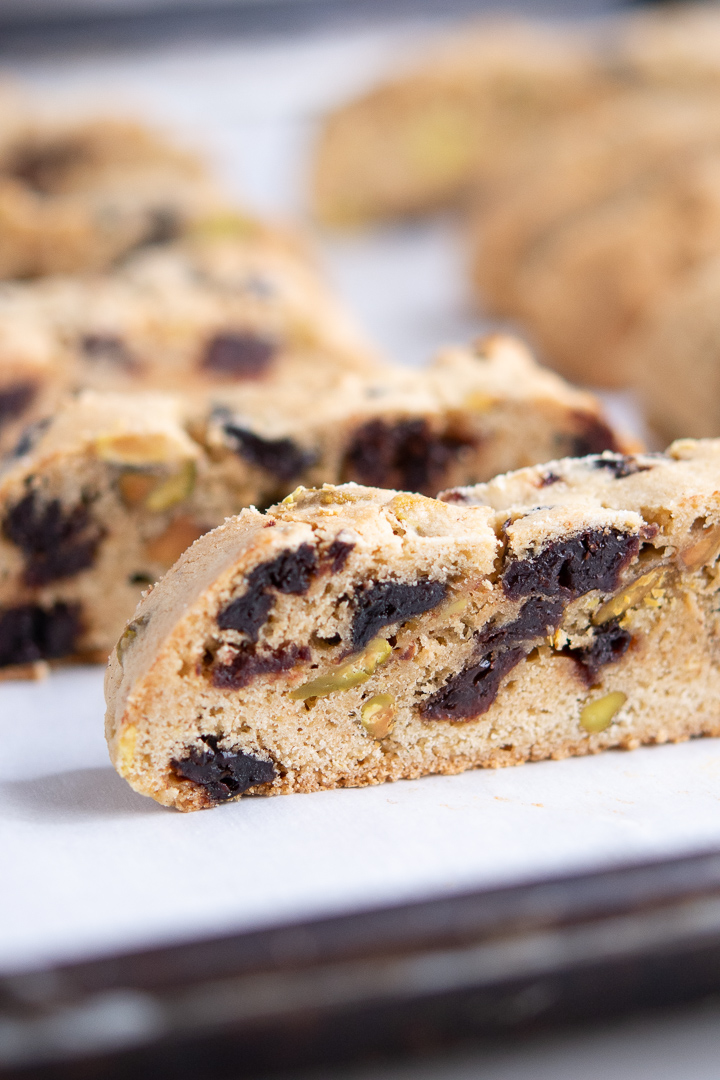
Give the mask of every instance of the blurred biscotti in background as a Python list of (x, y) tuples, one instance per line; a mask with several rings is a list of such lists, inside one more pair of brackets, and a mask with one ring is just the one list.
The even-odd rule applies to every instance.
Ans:
[(643, 323), (660, 295), (676, 287), (691, 266), (720, 251), (720, 96), (697, 101), (672, 94), (645, 91), (604, 102), (580, 118), (572, 118), (526, 148), (525, 158), (491, 199), (478, 196), (472, 215), (473, 277), (478, 299), (494, 315), (515, 319), (525, 326), (543, 356), (568, 377), (607, 386), (624, 386), (630, 381), (622, 350), (625, 339)]
[(103, 117), (81, 120), (45, 120), (28, 116), (23, 124), (12, 124), (4, 132), (0, 124), (0, 278), (28, 277), (42, 274), (106, 268), (131, 249), (181, 235), (190, 224), (222, 209), (223, 199), (198, 157), (174, 146), (168, 139), (133, 121)]
[(113, 271), (96, 275), (56, 276), (0, 284), (0, 448), (10, 449), (26, 424), (50, 413), (65, 393), (83, 388), (120, 391), (153, 389), (210, 395), (219, 387), (249, 381), (276, 385), (291, 374), (319, 387), (344, 371), (370, 371), (381, 366), (380, 355), (365, 338), (307, 257), (302, 258), (276, 237), (238, 215), (227, 215), (210, 229), (196, 230), (177, 242), (140, 248)]
[(426, 212), (458, 203), (488, 176), (494, 176), (501, 161), (540, 126), (574, 108), (585, 107), (607, 91), (607, 79), (589, 42), (578, 32), (554, 30), (517, 20), (491, 21), (473, 26), (444, 42), (420, 62), (328, 116), (320, 134), (314, 178), (313, 202), (319, 219), (330, 224), (349, 224)]
[[(521, 327), (539, 351), (540, 358), (570, 378), (590, 385), (644, 388), (648, 368), (630, 362), (630, 353), (649, 352), (658, 332), (654, 321), (703, 264), (720, 253), (720, 4), (682, 5), (622, 14), (587, 26), (487, 21), (438, 46), (406, 73), (393, 74), (384, 84), (326, 118), (319, 140), (313, 194), (317, 216), (326, 223), (351, 223), (423, 213), (450, 206), (470, 215), (471, 277), (479, 310)], [(719, 433), (673, 425), (664, 429), (667, 436)], [(694, 355), (675, 355), (677, 367), (693, 372)]]

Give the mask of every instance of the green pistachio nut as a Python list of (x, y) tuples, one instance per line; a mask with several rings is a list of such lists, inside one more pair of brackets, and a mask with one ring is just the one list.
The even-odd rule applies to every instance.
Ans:
[(341, 664), (333, 671), (317, 678), (291, 691), (289, 696), (295, 700), (324, 697), (339, 691), (350, 689), (367, 681), (374, 673), (377, 667), (386, 661), (392, 652), (392, 648), (387, 640), (378, 636), (370, 642), (362, 652)]

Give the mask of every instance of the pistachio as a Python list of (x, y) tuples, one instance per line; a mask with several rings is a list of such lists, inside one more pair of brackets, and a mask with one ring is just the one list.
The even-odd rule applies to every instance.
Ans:
[(137, 730), (135, 726), (130, 723), (123, 731), (118, 741), (118, 769), (122, 775), (126, 773), (131, 766), (135, 751), (137, 740)]
[(164, 434), (156, 433), (125, 433), (121, 434), (100, 436), (95, 441), (95, 452), (100, 459), (111, 463), (140, 466), (166, 463), (178, 459), (178, 446)]
[(619, 618), (629, 609), (637, 605), (656, 588), (658, 587), (666, 572), (664, 568), (656, 568), (643, 575), (627, 586), (599, 608), (592, 616), (592, 623), (597, 626), (602, 625), (614, 618)]
[(195, 462), (191, 460), (185, 462), (178, 471), (157, 485), (151, 492), (144, 502), (145, 507), (152, 512), (161, 512), (166, 510), (189, 497), (195, 487), (196, 471)]
[(627, 700), (627, 695), (620, 691), (616, 691), (607, 694), (600, 698), (587, 704), (582, 710), (580, 716), (580, 725), (588, 732), (592, 734), (602, 732), (611, 724), (616, 714)]
[(447, 504), (419, 494), (407, 493), (401, 493), (393, 498), (387, 505), (387, 510), (395, 516), (402, 523), (410, 526), (421, 536), (443, 535), (446, 531), (448, 526), (448, 520), (453, 514), (452, 508)]
[(463, 596), (449, 602), (441, 608), (441, 615), (453, 617), (451, 616), (462, 614), (466, 609), (470, 600), (467, 596)]
[(333, 671), (299, 687), (290, 692), (290, 698), (297, 700), (305, 700), (315, 697), (325, 697), (336, 692), (349, 689), (365, 682), (373, 675), (377, 667), (388, 659), (392, 650), (388, 641), (381, 637), (375, 637), (360, 653), (341, 664)]
[(466, 407), (472, 411), (481, 413), (490, 410), (496, 403), (496, 399), (486, 393), (479, 391), (474, 391), (466, 396), (464, 403)]
[(134, 507), (143, 503), (157, 485), (157, 477), (150, 474), (132, 471), (123, 473), (118, 480), (118, 487), (124, 504), (129, 507)]
[(282, 504), (291, 506), (294, 505), (299, 496), (306, 490), (304, 486), (300, 485), (282, 500)]
[(171, 566), (188, 547), (207, 530), (191, 518), (184, 516), (179, 516), (172, 521), (160, 535), (145, 544), (145, 553), (148, 559), (166, 566)]
[(679, 554), (679, 560), (686, 571), (694, 572), (709, 563), (714, 562), (720, 552), (720, 525), (716, 524), (705, 529), (699, 539)]
[(394, 696), (390, 694), (377, 694), (364, 703), (361, 709), (361, 722), (370, 735), (377, 739), (384, 739), (393, 729), (397, 710)]
[(119, 662), (122, 663), (123, 657), (127, 649), (135, 640), (140, 630), (146, 625), (149, 620), (149, 616), (143, 615), (138, 618), (128, 623), (116, 646), (116, 655)]

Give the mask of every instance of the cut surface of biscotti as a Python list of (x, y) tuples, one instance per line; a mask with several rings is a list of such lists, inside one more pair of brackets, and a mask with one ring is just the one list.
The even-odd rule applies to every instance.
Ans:
[(717, 596), (720, 588), (720, 441), (685, 441), (662, 454), (631, 456), (612, 454), (560, 461), (445, 495), (445, 501), (352, 485), (299, 491), (264, 515), (249, 509), (199, 540), (142, 600), (112, 655), (106, 680), (108, 741), (114, 765), (136, 790), (184, 811), (212, 806), (241, 795), (301, 792), (505, 764), (720, 733)]
[[(500, 468), (546, 459), (559, 450), (612, 448), (620, 444), (593, 398), (564, 385), (558, 378), (538, 368), (518, 343), (494, 338), (481, 348), (448, 350), (427, 373), (389, 370), (375, 377), (350, 376), (322, 389), (300, 375), (267, 385), (261, 381), (204, 402), (192, 396), (87, 392), (66, 398), (52, 417), (30, 428), (0, 472), (0, 669), (45, 660), (108, 653), (145, 587), (159, 577), (198, 535), (249, 505), (268, 506), (303, 484), (308, 486), (354, 479), (401, 486), (434, 495), (445, 486), (488, 478)], [(66, 621), (66, 611), (74, 611), (73, 634), (51, 635), (46, 625), (53, 612)]]

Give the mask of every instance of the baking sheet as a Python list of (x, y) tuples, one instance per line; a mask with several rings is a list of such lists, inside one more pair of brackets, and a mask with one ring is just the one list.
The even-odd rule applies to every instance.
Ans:
[[(374, 788), (269, 799), (249, 799), (205, 813), (181, 816), (133, 793), (109, 766), (102, 733), (102, 670), (91, 668), (55, 672), (45, 683), (0, 683), (0, 852), (0, 968), (10, 971), (180, 939), (215, 934), (565, 871), (694, 850), (720, 843), (720, 742), (712, 740), (446, 778), (437, 777)], [(302, 214), (304, 182), (315, 119), (323, 108), (363, 87), (398, 54), (407, 55), (429, 32), (428, 24), (419, 22), (340, 36), (324, 35), (138, 52), (28, 60), (8, 66), (57, 107), (72, 104), (137, 108), (206, 148), (232, 189), (263, 213)], [(379, 342), (402, 363), (422, 364), (441, 343), (468, 340), (484, 325), (465, 305), (462, 250), (451, 219), (345, 237), (324, 237), (321, 247), (329, 272)], [(631, 399), (616, 395), (609, 404), (627, 426), (639, 426)]]

